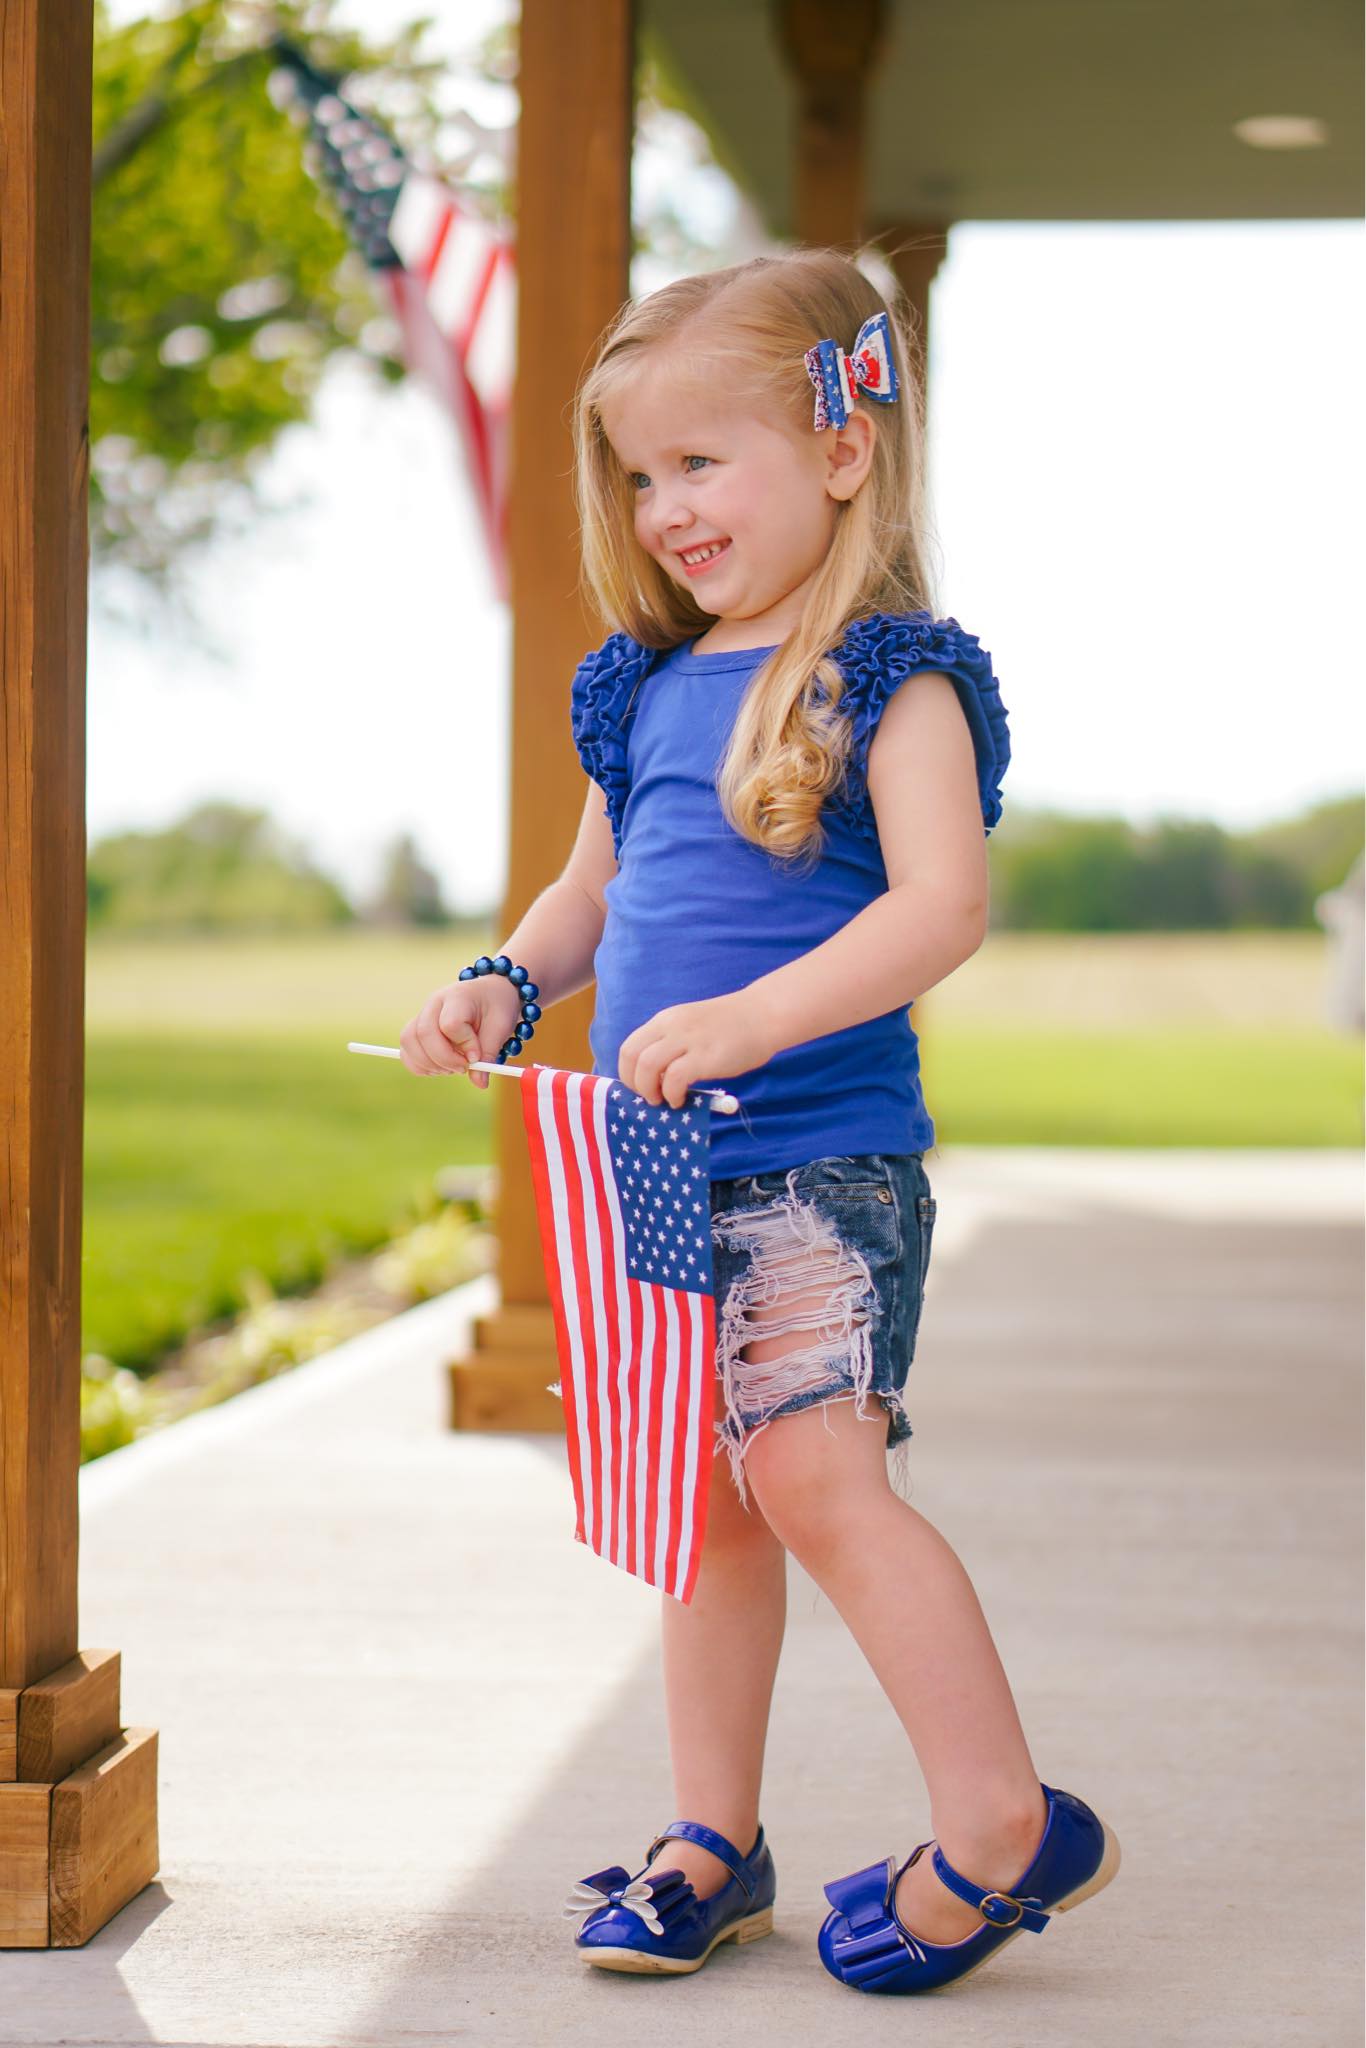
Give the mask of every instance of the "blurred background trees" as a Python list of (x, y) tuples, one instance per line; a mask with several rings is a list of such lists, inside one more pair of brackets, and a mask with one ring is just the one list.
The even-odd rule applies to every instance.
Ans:
[(316, 869), (304, 848), (287, 837), (262, 811), (222, 801), (199, 805), (177, 823), (161, 831), (131, 831), (107, 837), (92, 847), (88, 864), (88, 911), (91, 930), (125, 933), (302, 930), (355, 922), (356, 913), (338, 885)]
[(452, 914), (443, 902), (440, 883), (436, 873), (421, 858), (413, 835), (405, 833), (395, 839), (382, 856), (380, 886), (367, 908), (368, 920), (374, 924), (404, 927), (441, 927), (452, 923)]
[(1346, 796), (1314, 805), (1300, 816), (1238, 833), (1203, 820), (1165, 819), (1144, 829), (1118, 817), (1089, 817), (1015, 807), (992, 835), (992, 928), (1050, 931), (1176, 931), (1315, 928), (1314, 901), (1320, 893), (1342, 882), (1363, 843), (1363, 807), (1359, 797)]
[[(992, 929), (1050, 932), (1317, 930), (1316, 898), (1339, 885), (1362, 849), (1363, 809), (1359, 797), (1345, 797), (1315, 805), (1298, 817), (1235, 834), (1206, 820), (1168, 819), (1143, 829), (1120, 817), (1085, 817), (1015, 806), (992, 834)], [(359, 923), (402, 928), (442, 928), (457, 920), (443, 898), (441, 882), (411, 833), (398, 834), (382, 852), (378, 887), (356, 903), (264, 811), (220, 801), (201, 805), (164, 830), (120, 833), (94, 842), (89, 857), (89, 921), (93, 932), (287, 931)]]

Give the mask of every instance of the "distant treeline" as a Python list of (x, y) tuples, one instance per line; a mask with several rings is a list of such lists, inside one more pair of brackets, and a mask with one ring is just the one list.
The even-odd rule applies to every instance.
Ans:
[(200, 805), (166, 829), (115, 834), (93, 843), (88, 856), (88, 916), (90, 929), (137, 933), (288, 932), (364, 923), (403, 926), (445, 926), (456, 921), (444, 903), (436, 877), (421, 861), (410, 836), (400, 836), (384, 851), (379, 884), (372, 896), (359, 904), (315, 863), (304, 844), (286, 835), (264, 811), (220, 801)]
[(990, 842), (993, 928), (1054, 931), (1292, 929), (1318, 926), (1314, 905), (1319, 895), (1342, 884), (1362, 851), (1366, 828), (1366, 808), (1358, 795), (1322, 802), (1294, 819), (1235, 833), (1211, 822), (1171, 818), (1142, 829), (1123, 819), (1007, 809)]
[[(993, 929), (1062, 931), (1208, 930), (1317, 928), (1314, 906), (1319, 895), (1340, 885), (1362, 852), (1366, 809), (1360, 796), (1347, 796), (1316, 805), (1297, 818), (1238, 833), (1204, 821), (1169, 819), (1144, 829), (1120, 819), (1009, 808), (990, 840)], [(143, 933), (306, 930), (358, 923), (429, 928), (478, 920), (478, 910), (449, 911), (438, 881), (406, 834), (385, 849), (379, 883), (370, 898), (357, 903), (262, 811), (211, 802), (162, 831), (124, 833), (96, 841), (89, 855), (89, 920), (91, 929)]]

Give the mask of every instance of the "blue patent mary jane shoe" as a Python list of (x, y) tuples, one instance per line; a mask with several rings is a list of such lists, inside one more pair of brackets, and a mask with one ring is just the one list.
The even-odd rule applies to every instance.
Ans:
[(922, 1842), (899, 1870), (893, 1857), (823, 1887), (833, 1909), (818, 1932), (818, 1950), (827, 1971), (851, 1988), (874, 1993), (910, 1994), (930, 1990), (970, 1975), (1022, 1931), (1043, 1932), (1052, 1912), (1065, 1912), (1094, 1895), (1113, 1879), (1121, 1861), (1118, 1841), (1102, 1820), (1079, 1797), (1045, 1786), (1047, 1821), (1034, 1857), (1009, 1891), (988, 1891), (951, 1868), (935, 1843), (932, 1866), (942, 1883), (982, 1914), (983, 1925), (956, 1943), (939, 1945), (921, 1939), (901, 1922), (894, 1904), (899, 1878), (931, 1844)]
[[(728, 1839), (700, 1823), (677, 1819), (650, 1843), (641, 1872), (632, 1877), (622, 1866), (610, 1866), (575, 1885), (564, 1913), (581, 1919), (574, 1945), (592, 1965), (620, 1971), (654, 1973), (688, 1973), (701, 1968), (717, 1945), (726, 1940), (750, 1941), (772, 1932), (776, 1877), (762, 1826), (748, 1855), (742, 1855)], [(701, 1899), (679, 1869), (663, 1869), (643, 1875), (662, 1843), (671, 1837), (691, 1840), (706, 1848), (727, 1866), (732, 1874), (717, 1893)]]

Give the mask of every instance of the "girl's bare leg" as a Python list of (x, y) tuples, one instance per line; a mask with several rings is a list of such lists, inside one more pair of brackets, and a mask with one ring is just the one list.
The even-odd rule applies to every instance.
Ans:
[[(771, 1528), (831, 1600), (866, 1655), (910, 1738), (930, 1793), (932, 1830), (950, 1864), (984, 1887), (1007, 1888), (1019, 1878), (1039, 1844), (1048, 1812), (1009, 1686), (970, 1579), (954, 1551), (930, 1523), (892, 1490), (887, 1476), (885, 1416), (871, 1404), (868, 1418), (857, 1417), (851, 1398), (779, 1418), (754, 1435), (744, 1455), (748, 1483)], [(982, 1924), (979, 1914), (939, 1883), (927, 1853), (898, 1884), (896, 1906), (907, 1926), (931, 1942), (956, 1941)], [(899, 1862), (915, 1843), (897, 1844)], [(908, 1833), (910, 1814), (896, 1828)]]
[[(751, 1494), (748, 1510), (741, 1506), (725, 1456), (714, 1460), (702, 1559), (689, 1606), (662, 1594), (663, 1666), (675, 1795), (675, 1812), (660, 1819), (660, 1827), (673, 1817), (695, 1819), (725, 1835), (743, 1855), (752, 1847), (760, 1820), (760, 1785), (771, 1697), (785, 1627), (786, 1555)], [(718, 1891), (731, 1875), (726, 1866), (699, 1845), (675, 1837), (663, 1844), (650, 1869), (681, 1868), (702, 1898)]]

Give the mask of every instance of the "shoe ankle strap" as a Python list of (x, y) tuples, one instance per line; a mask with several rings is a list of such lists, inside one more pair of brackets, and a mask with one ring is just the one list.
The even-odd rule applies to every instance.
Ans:
[[(745, 1858), (725, 1836), (701, 1823), (684, 1819), (671, 1822), (652, 1842), (646, 1854), (647, 1867), (663, 1843), (670, 1838), (688, 1839), (705, 1848), (728, 1868), (750, 1897), (754, 1895), (755, 1885), (747, 1870)], [(755, 1845), (755, 1853), (762, 1843), (763, 1835), (760, 1827)]]
[(1042, 1906), (1042, 1900), (1036, 1897), (1020, 1898), (1007, 1892), (985, 1888), (964, 1877), (949, 1864), (936, 1842), (932, 1858), (934, 1871), (942, 1883), (964, 1901), (977, 1909), (990, 1924), (1004, 1928), (1024, 1927), (1037, 1932), (1043, 1931), (1051, 1916)]

